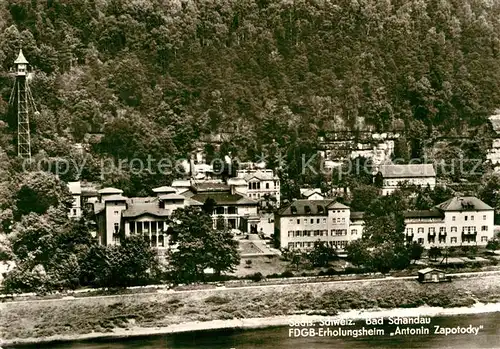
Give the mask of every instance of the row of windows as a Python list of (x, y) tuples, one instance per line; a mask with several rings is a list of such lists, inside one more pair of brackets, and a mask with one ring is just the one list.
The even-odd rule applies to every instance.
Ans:
[(216, 207), (214, 210), (214, 214), (220, 214), (218, 215), (227, 214), (237, 214), (238, 212), (238, 211), (237, 207), (229, 206), (231, 207), (227, 207), (227, 209), (224, 207)]
[[(465, 233), (472, 233), (476, 232), (476, 227), (474, 226), (469, 226), (465, 227), (462, 227), (462, 232)], [(446, 228), (444, 227), (440, 227), (439, 229), (439, 233), (442, 234), (446, 234)], [(428, 233), (432, 235), (433, 234), (435, 234), (435, 228), (431, 227), (432, 228), (428, 228)], [(406, 228), (406, 233), (410, 235), (413, 234), (413, 228)], [(417, 233), (421, 234), (424, 233), (424, 229), (425, 228), (422, 227), (418, 228)], [(451, 227), (451, 233), (456, 232), (458, 231), (456, 226), (452, 226), (454, 227)], [(488, 231), (488, 225), (487, 227), (486, 225), (481, 227), (481, 231)]]
[(326, 230), (313, 230), (315, 231), (310, 230), (308, 231), (288, 231), (288, 237), (298, 237), (321, 236), (328, 236), (328, 231)]
[[(248, 189), (251, 190), (257, 190), (261, 189), (261, 183), (259, 182), (252, 182), (248, 183)], [(270, 189), (270, 183), (265, 183), (265, 189)], [(277, 188), (278, 186), (277, 181), (274, 181), (274, 187)]]
[[(471, 233), (476, 233), (476, 227), (474, 226), (469, 226), (465, 227), (462, 227), (462, 233), (470, 234)], [(482, 226), (482, 231), (486, 231), (487, 229), (487, 226)], [(485, 228), (486, 230), (484, 230)]]
[[(470, 235), (472, 236), (468, 236), (462, 237), (461, 242), (469, 243), (474, 242), (476, 242), (476, 236), (474, 235)], [(440, 237), (437, 239), (438, 243), (446, 243), (446, 237)], [(436, 241), (435, 237), (429, 237), (428, 239), (428, 243), (435, 243)], [(451, 237), (450, 239), (450, 243), (457, 243), (457, 237)], [(483, 236), (482, 238), (481, 236), (481, 242), (486, 242), (488, 241), (488, 237)], [(418, 238), (417, 241), (420, 244), (424, 244), (424, 238)], [(412, 238), (407, 241), (412, 242)]]
[[(465, 215), (467, 216), (464, 216), (464, 220), (467, 221), (468, 221), (469, 217), (470, 216)], [(472, 221), (474, 220), (474, 216), (472, 214), (470, 217), (471, 222)], [(452, 216), (452, 221), (456, 221), (456, 216)], [(486, 220), (487, 218), (487, 216), (485, 215), (483, 215), (483, 220)]]
[[(302, 220), (305, 225), (309, 224), (313, 224), (315, 223), (315, 219), (313, 218), (307, 219), (309, 218), (306, 218)], [(334, 224), (337, 223), (344, 223), (346, 222), (345, 218), (339, 218), (341, 217), (337, 218), (333, 218), (332, 221)], [(323, 219), (317, 218), (316, 219), (316, 224), (320, 224), (321, 221), (324, 224), (326, 224), (327, 220), (326, 218), (321, 218)], [(296, 219), (296, 223), (299, 224), (301, 223), (301, 219)], [(294, 219), (290, 218), (292, 219), (289, 219), (289, 223), (293, 223)]]
[[(298, 230), (299, 231), (288, 231), (288, 237), (302, 237), (321, 236), (328, 236), (328, 230), (306, 230), (302, 231)], [(331, 236), (338, 236), (347, 235), (347, 230), (345, 229), (337, 229), (335, 230), (331, 230)]]
[(151, 237), (148, 235), (144, 235), (144, 239), (149, 242), (151, 247), (165, 247), (165, 239), (163, 234), (159, 234), (161, 235), (151, 235)]
[[(144, 239), (148, 242), (149, 242), (151, 247), (165, 247), (165, 238), (161, 231), (157, 231), (160, 233), (156, 236), (156, 230), (151, 232), (154, 233), (150, 236), (145, 230), (144, 235)], [(120, 224), (116, 223), (114, 225), (115, 233), (113, 236), (113, 241), (116, 245), (120, 240), (120, 236), (118, 234), (119, 229), (119, 225)], [(135, 233), (135, 229), (131, 229), (131, 234), (134, 235)], [(143, 232), (138, 230), (137, 234), (142, 234)], [(131, 224), (136, 222), (130, 222)], [(162, 222), (157, 222), (160, 223), (164, 223)], [(132, 225), (129, 226), (132, 227)]]
[[(432, 185), (434, 181), (434, 177), (428, 177), (425, 179), (412, 178), (406, 179), (403, 181), (405, 181), (409, 184), (419, 185), (423, 185), (427, 184)], [(389, 180), (385, 179), (383, 180), (384, 186), (398, 186), (401, 182), (402, 184), (403, 180), (395, 180)]]
[[(158, 231), (163, 231), (165, 226), (165, 222), (161, 221), (147, 221), (141, 222), (131, 221), (133, 222), (129, 222), (129, 227), (131, 235), (132, 234), (136, 232), (140, 234), (144, 232), (150, 232), (154, 233)], [(115, 223), (115, 230), (117, 229), (118, 223)]]
[[(310, 248), (314, 247), (314, 242), (289, 242), (288, 244), (288, 248), (293, 249), (293, 248), (310, 247)], [(344, 240), (345, 241), (333, 241), (327, 242), (325, 243), (331, 247), (338, 248), (344, 248), (347, 244), (348, 242)]]
[[(248, 183), (248, 189), (252, 190), (253, 188), (253, 190), (260, 189), (260, 182), (252, 182)], [(267, 189), (269, 188), (269, 184), (267, 183), (266, 182), (267, 188)]]
[[(431, 234), (435, 234), (436, 232), (436, 231), (434, 227), (430, 227), (429, 229), (428, 227), (428, 233)], [(414, 229), (412, 228), (406, 228), (406, 233), (410, 235), (413, 234)], [(446, 228), (444, 227), (440, 227), (439, 229), (439, 233), (441, 234), (445, 234), (446, 232)], [(424, 229), (425, 228), (421, 227), (416, 231), (419, 233), (424, 233)], [(455, 232), (456, 231), (456, 227), (451, 227), (453, 232), (453, 228), (455, 228)]]
[[(266, 197), (264, 195), (266, 194), (256, 193), (248, 193), (247, 196), (251, 198), (252, 198), (256, 199), (254, 198), (260, 199), (262, 196), (262, 198)], [(276, 195), (274, 196), (278, 196), (278, 192), (274, 193)]]
[[(316, 219), (312, 218), (310, 219), (303, 219), (303, 222), (306, 226), (308, 223), (313, 224), (314, 224), (315, 220)], [(316, 220), (316, 224), (320, 224), (321, 221), (324, 224), (326, 224), (326, 218), (321, 218), (323, 219), (317, 218)], [(302, 223), (301, 222), (301, 219), (297, 219), (296, 222), (298, 224)], [(289, 219), (289, 223), (293, 223), (294, 219)]]

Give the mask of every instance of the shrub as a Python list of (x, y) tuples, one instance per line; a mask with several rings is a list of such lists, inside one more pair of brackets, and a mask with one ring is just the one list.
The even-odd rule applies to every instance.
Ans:
[(221, 305), (221, 304), (225, 304), (231, 301), (227, 298), (222, 297), (218, 296), (210, 296), (205, 299), (205, 303), (211, 303)]
[(53, 283), (45, 272), (43, 265), (38, 265), (31, 269), (29, 267), (23, 266), (18, 266), (6, 274), (4, 281), (4, 293), (32, 292), (36, 292), (40, 294), (44, 294), (50, 290)]
[(329, 276), (333, 275), (337, 275), (337, 271), (335, 269), (331, 268), (329, 268), (325, 273), (325, 275), (329, 275)]
[(261, 281), (264, 278), (262, 274), (263, 273), (257, 272), (249, 276), (249, 279), (255, 282)]
[(487, 244), (486, 249), (491, 250), (496, 250), (500, 248), (500, 242), (497, 240), (489, 240)]
[(357, 274), (361, 273), (363, 269), (359, 268), (351, 267), (347, 267), (345, 268), (343, 273), (346, 274)]
[(294, 276), (293, 272), (289, 271), (286, 271), (282, 273), (281, 276), (281, 277), (286, 278), (290, 277), (294, 277)]

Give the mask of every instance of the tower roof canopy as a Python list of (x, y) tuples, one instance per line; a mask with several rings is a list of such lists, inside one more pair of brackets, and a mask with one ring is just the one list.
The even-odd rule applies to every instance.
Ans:
[(24, 55), (23, 54), (22, 49), (20, 49), (17, 59), (14, 62), (14, 64), (28, 64), (28, 62)]

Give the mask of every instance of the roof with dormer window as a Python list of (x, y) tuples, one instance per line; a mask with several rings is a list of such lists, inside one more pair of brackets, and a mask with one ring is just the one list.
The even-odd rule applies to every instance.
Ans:
[(480, 211), (493, 210), (493, 208), (482, 201), (476, 197), (468, 196), (470, 197), (455, 197), (448, 200), (436, 206), (439, 209), (443, 211)]
[(433, 208), (434, 209), (426, 210), (419, 210), (405, 211), (404, 213), (404, 217), (407, 218), (443, 218), (443, 213), (437, 209)]
[[(296, 200), (287, 206), (281, 209), (278, 214), (281, 216), (305, 216), (303, 215), (312, 216), (316, 215), (319, 216), (328, 216), (328, 210), (331, 206), (331, 205), (336, 203), (335, 200), (304, 200)], [(347, 208), (347, 206), (343, 205)]]

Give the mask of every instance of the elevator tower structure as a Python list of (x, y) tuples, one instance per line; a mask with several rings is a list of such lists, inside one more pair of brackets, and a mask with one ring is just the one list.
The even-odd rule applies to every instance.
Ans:
[(18, 156), (31, 162), (31, 149), (30, 126), (29, 116), (31, 110), (38, 114), (29, 86), (30, 74), (28, 71), (29, 64), (23, 53), (21, 48), (17, 58), (14, 62), (15, 68), (14, 67), (15, 82), (10, 96), (9, 103), (16, 111), (17, 115), (17, 134), (17, 140)]

